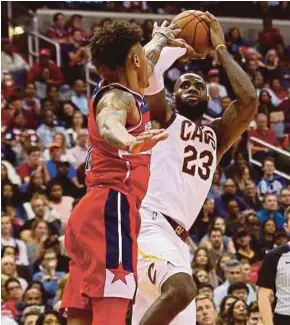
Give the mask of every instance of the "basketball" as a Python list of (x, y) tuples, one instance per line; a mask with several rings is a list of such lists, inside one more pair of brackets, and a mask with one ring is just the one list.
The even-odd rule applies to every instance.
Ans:
[(210, 45), (210, 30), (208, 24), (202, 18), (206, 15), (204, 12), (196, 10), (189, 10), (181, 13), (176, 16), (171, 22), (175, 24), (182, 30), (177, 37), (185, 40), (188, 44), (192, 46), (197, 53), (205, 54), (209, 51)]

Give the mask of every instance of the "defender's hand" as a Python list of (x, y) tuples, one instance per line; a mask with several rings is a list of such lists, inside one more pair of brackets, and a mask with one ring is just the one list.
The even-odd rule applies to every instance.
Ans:
[(197, 53), (191, 46), (187, 44), (185, 40), (181, 39), (177, 39), (174, 41), (178, 41), (184, 43), (184, 45), (186, 49), (187, 50), (185, 55), (180, 58), (180, 59), (182, 62), (186, 62), (191, 59), (197, 59), (195, 60), (201, 59), (205, 59), (205, 55), (203, 54)]
[(184, 43), (177, 40), (176, 39), (176, 38), (182, 30), (175, 24), (173, 24), (169, 25), (168, 21), (165, 20), (161, 25), (162, 26), (158, 26), (157, 22), (154, 23), (154, 26), (152, 34), (152, 38), (159, 37), (165, 37), (167, 40), (167, 46), (180, 47), (185, 47)]
[(217, 49), (215, 48), (220, 44), (225, 44), (224, 32), (218, 19), (213, 15), (207, 11), (206, 13), (206, 17), (205, 21), (209, 24), (210, 30), (210, 37), (213, 49)]
[(133, 154), (137, 154), (151, 149), (160, 141), (165, 140), (168, 136), (168, 132), (163, 129), (151, 129), (153, 130), (148, 130), (142, 133), (138, 136), (130, 143), (128, 147), (128, 151)]

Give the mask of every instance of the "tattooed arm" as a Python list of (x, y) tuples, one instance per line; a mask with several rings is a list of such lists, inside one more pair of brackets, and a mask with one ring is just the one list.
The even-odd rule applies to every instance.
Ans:
[(166, 138), (168, 133), (162, 130), (148, 130), (136, 137), (129, 134), (125, 126), (128, 122), (136, 125), (140, 119), (139, 112), (136, 107), (135, 100), (132, 94), (118, 89), (114, 89), (104, 94), (104, 95), (97, 105), (96, 112), (96, 119), (100, 135), (105, 142), (118, 149), (127, 151), (134, 154), (151, 149), (156, 143)]
[[(225, 111), (221, 119), (214, 120), (211, 125), (216, 130), (218, 145), (218, 160), (220, 160), (222, 156), (232, 145), (239, 136), (247, 129), (249, 124), (257, 112), (258, 101), (257, 99), (255, 90), (248, 76), (234, 60), (228, 52), (225, 46), (221, 46), (216, 50), (219, 61), (225, 70), (235, 93), (237, 100), (231, 103), (231, 104)], [(211, 42), (214, 49), (220, 44), (224, 44), (224, 33), (218, 20), (214, 16), (207, 12), (207, 16), (210, 18)]]

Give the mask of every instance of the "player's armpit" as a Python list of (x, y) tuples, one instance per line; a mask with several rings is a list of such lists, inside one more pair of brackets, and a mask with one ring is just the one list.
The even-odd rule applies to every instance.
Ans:
[(117, 89), (113, 89), (105, 94), (102, 98), (98, 103), (96, 109), (96, 119), (100, 134), (101, 137), (109, 144), (119, 149), (123, 150), (127, 150), (129, 145), (135, 138), (127, 132), (125, 127), (128, 117), (132, 115), (136, 109), (135, 102), (133, 95), (127, 92)]
[(243, 132), (247, 130), (250, 122), (254, 117), (256, 113), (257, 108), (256, 100), (247, 103), (247, 108), (239, 101), (235, 101), (227, 108), (222, 117), (211, 122), (210, 126), (215, 130), (217, 137), (217, 160), (219, 161), (224, 153), (232, 146), (235, 141)]

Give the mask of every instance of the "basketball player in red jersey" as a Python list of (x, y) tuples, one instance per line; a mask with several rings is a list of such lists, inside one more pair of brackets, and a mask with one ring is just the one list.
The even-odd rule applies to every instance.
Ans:
[(148, 84), (149, 76), (164, 46), (186, 46), (174, 38), (181, 31), (175, 26), (170, 26), (165, 22), (159, 27), (155, 24), (152, 41), (142, 48), (141, 43), (141, 30), (134, 24), (117, 22), (97, 32), (91, 44), (91, 60), (103, 79), (102, 86), (92, 99), (89, 111), (88, 126), (91, 145), (86, 163), (87, 183), (88, 191), (71, 214), (65, 234), (65, 243), (68, 254), (71, 258), (70, 273), (65, 289), (61, 308), (67, 310), (68, 325), (124, 325), (127, 308), (136, 291), (137, 238), (140, 226), (140, 220), (138, 209), (147, 189), (149, 174), (150, 150), (157, 142), (166, 139), (167, 133), (163, 130), (151, 130), (149, 111), (142, 95)]

